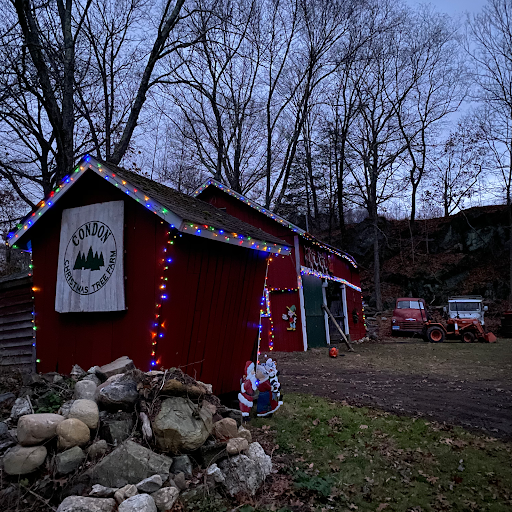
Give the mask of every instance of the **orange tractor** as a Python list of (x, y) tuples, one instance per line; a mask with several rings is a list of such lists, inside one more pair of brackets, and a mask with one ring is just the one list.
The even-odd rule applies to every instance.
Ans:
[(476, 342), (474, 341), (492, 343), (496, 342), (496, 336), (492, 333), (486, 333), (482, 325), (479, 320), (473, 319), (449, 318), (446, 327), (440, 323), (436, 323), (429, 321), (425, 322), (423, 329), (423, 336), (428, 341), (436, 343), (443, 342), (447, 336), (458, 338), (467, 343)]

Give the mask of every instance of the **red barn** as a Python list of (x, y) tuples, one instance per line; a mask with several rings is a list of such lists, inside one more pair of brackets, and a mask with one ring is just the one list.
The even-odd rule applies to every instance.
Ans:
[(282, 351), (305, 350), (309, 347), (326, 346), (332, 340), (338, 340), (339, 334), (321, 305), (327, 305), (346, 334), (353, 340), (361, 339), (366, 333), (358, 267), (353, 257), (317, 239), (297, 226), (214, 180), (210, 179), (197, 190), (193, 195), (240, 219), (277, 237), (293, 247), (291, 258), (272, 258), (269, 263), (262, 312), (261, 351), (273, 350)]
[(75, 363), (88, 370), (89, 366), (105, 364), (123, 355), (131, 357), (138, 368), (179, 367), (198, 379), (213, 385), (214, 392), (223, 393), (238, 389), (240, 375), (245, 363), (255, 353), (259, 332), (260, 304), (264, 286), (268, 260), (273, 255), (287, 255), (292, 250), (277, 237), (248, 224), (205, 202), (185, 195), (131, 172), (86, 156), (46, 199), (40, 202), (8, 238), (9, 244), (32, 251), (37, 370), (69, 372)]

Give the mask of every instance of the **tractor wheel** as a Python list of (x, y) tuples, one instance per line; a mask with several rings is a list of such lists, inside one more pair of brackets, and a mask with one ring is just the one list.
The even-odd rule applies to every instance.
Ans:
[(440, 343), (444, 341), (445, 335), (444, 331), (440, 328), (436, 326), (432, 326), (427, 329), (426, 336), (428, 341), (431, 342), (436, 343)]
[(472, 343), (475, 341), (475, 337), (474, 333), (468, 331), (464, 333), (462, 337), (463, 342), (468, 343)]

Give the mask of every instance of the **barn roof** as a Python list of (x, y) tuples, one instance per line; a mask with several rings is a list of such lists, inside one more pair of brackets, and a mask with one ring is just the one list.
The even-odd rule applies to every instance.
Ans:
[(70, 175), (65, 177), (57, 187), (42, 201), (35, 208), (8, 236), (8, 242), (11, 246), (15, 244), (36, 224), (37, 220), (67, 192), (89, 168), (114, 186), (119, 188), (136, 201), (140, 203), (178, 230), (190, 234), (256, 250), (287, 255), (292, 251), (282, 240), (234, 217), (202, 200), (189, 196), (130, 171), (111, 164), (102, 162), (86, 154)]
[(237, 199), (278, 223), (286, 227), (311, 243), (350, 262), (353, 267), (357, 269), (357, 264), (354, 258), (350, 255), (330, 245), (319, 240), (312, 235), (301, 228), (257, 203), (257, 202), (242, 195), (236, 192), (229, 187), (213, 179), (209, 179), (194, 191), (193, 195), (196, 199), (206, 188), (212, 186)]

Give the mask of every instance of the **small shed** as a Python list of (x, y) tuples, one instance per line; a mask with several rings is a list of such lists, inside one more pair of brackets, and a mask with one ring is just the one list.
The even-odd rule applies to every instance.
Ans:
[(262, 326), (260, 350), (293, 351), (305, 350), (309, 347), (322, 347), (339, 340), (341, 336), (322, 306), (326, 304), (345, 333), (352, 340), (362, 339), (366, 334), (366, 328), (362, 300), (359, 270), (355, 259), (348, 254), (317, 239), (299, 227), (217, 181), (210, 179), (195, 191), (194, 196), (201, 199), (243, 221), (267, 232), (283, 240), (292, 247), (292, 258), (273, 258), (269, 260), (264, 297), (262, 301)]
[(37, 371), (69, 372), (75, 363), (84, 368), (105, 364), (123, 355), (131, 357), (138, 368), (145, 369), (179, 367), (195, 378), (213, 385), (214, 392), (219, 394), (237, 389), (244, 364), (256, 352), (259, 332), (260, 306), (269, 256), (287, 257), (292, 249), (277, 237), (242, 221), (207, 203), (156, 183), (140, 175), (85, 156), (72, 172), (8, 236), (8, 244), (32, 252)]

